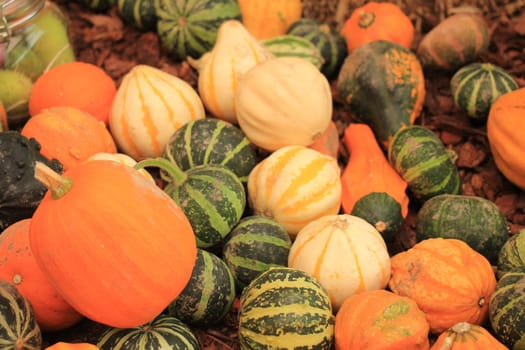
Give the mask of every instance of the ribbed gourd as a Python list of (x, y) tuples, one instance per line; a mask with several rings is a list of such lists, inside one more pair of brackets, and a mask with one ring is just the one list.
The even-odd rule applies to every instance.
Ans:
[(157, 32), (161, 42), (171, 55), (177, 61), (183, 61), (190, 57), (195, 59), (199, 58), (208, 51), (211, 50), (217, 39), (217, 33), (220, 25), (225, 21), (233, 19), (240, 20), (241, 16), (240, 8), (237, 0), (188, 0), (184, 1), (170, 0), (154, 0), (157, 19)]
[(266, 349), (273, 348), (296, 349), (309, 349), (330, 350), (333, 340), (334, 316), (328, 294), (315, 278), (309, 274), (296, 269), (284, 267), (274, 267), (262, 273), (243, 290), (240, 300), (238, 336), (241, 349)]
[(452, 77), (450, 83), (451, 92), (456, 106), (473, 120), (482, 122), (486, 121), (492, 103), (501, 95), (514, 90), (519, 87), (514, 78), (501, 67), (491, 63), (486, 63), (474, 62), (459, 69)]
[(461, 178), (455, 162), (457, 156), (452, 150), (447, 149), (439, 137), (431, 130), (425, 126), (417, 125), (411, 125), (396, 132), (388, 148), (388, 159), (391, 164), (405, 180), (408, 184), (408, 189), (417, 201), (423, 202), (439, 194), (459, 194), (461, 190)]

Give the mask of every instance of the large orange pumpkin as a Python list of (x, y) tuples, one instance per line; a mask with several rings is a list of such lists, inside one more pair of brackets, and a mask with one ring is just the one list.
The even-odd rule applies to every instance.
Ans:
[(30, 249), (29, 234), (31, 219), (27, 218), (16, 222), (7, 227), (0, 235), (0, 279), (6, 280), (14, 284), (21, 294), (27, 298), (33, 307), (35, 318), (40, 327), (44, 331), (55, 331), (67, 328), (79, 322), (83, 317), (68, 304), (49, 281), (37, 263)]
[(175, 202), (161, 189), (133, 168), (110, 160), (93, 160), (79, 164), (60, 175), (38, 162), (35, 166), (35, 177), (49, 188), (33, 216), (30, 231), (30, 241), (34, 256), (46, 275), (68, 303), (85, 316), (100, 323), (115, 327), (127, 328), (142, 325), (160, 314), (180, 293), (190, 279), (196, 259), (196, 241), (190, 222)]
[(424, 314), (411, 298), (400, 296), (389, 291), (378, 289), (354, 294), (346, 299), (336, 314), (334, 332), (336, 350), (368, 350), (372, 349), (391, 350), (429, 350), (429, 326)]
[(362, 6), (353, 10), (350, 16), (345, 22), (342, 31), (342, 35), (346, 38), (348, 51), (351, 53), (358, 47), (373, 41), (382, 40), (389, 40), (410, 49), (414, 38), (415, 27), (411, 20), (397, 4), (389, 2), (378, 2), (370, 1)]
[(27, 137), (36, 139), (41, 145), (41, 153), (50, 159), (55, 158), (61, 162), (65, 170), (85, 160), (95, 153), (103, 152), (116, 153), (116, 145), (110, 133), (105, 124), (88, 113), (75, 107), (63, 107), (55, 107), (43, 110), (29, 119), (21, 130), (22, 135)]
[(439, 333), (444, 331), (459, 322), (467, 322), (475, 324), (482, 324), (488, 317), (489, 299), (496, 286), (495, 274), (489, 261), (462, 240), (449, 238), (431, 238), (420, 241), (408, 250), (398, 253), (391, 258), (391, 268), (392, 274), (388, 285), (394, 293), (413, 298), (421, 309), (426, 315), (432, 333)]
[(496, 165), (500, 172), (511, 182), (523, 190), (525, 190), (525, 162), (522, 155), (525, 151), (525, 139), (521, 133), (523, 121), (523, 110), (525, 107), (525, 86), (518, 89), (504, 94), (497, 98), (490, 108), (487, 123), (487, 135), (491, 151)]

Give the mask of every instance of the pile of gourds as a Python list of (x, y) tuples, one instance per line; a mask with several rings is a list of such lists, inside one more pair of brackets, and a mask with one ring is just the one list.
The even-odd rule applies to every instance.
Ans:
[[(522, 349), (525, 338), (523, 286), (525, 282), (525, 230), (510, 235), (506, 218), (495, 204), (482, 197), (464, 195), (455, 156), (434, 131), (418, 122), (424, 106), (426, 72), (435, 71), (451, 75), (451, 93), (458, 109), (467, 114), (472, 122), (486, 124), (488, 141), (497, 168), (520, 191), (525, 189), (525, 169), (520, 158), (525, 149), (519, 123), (525, 91), (502, 68), (479, 60), (489, 47), (490, 37), (486, 20), (477, 13), (453, 14), (427, 33), (414, 49), (414, 25), (396, 4), (370, 2), (354, 10), (339, 30), (301, 16), (301, 1), (185, 1), (202, 5), (197, 11), (213, 13), (216, 27), (184, 44), (178, 31), (198, 33), (199, 22), (174, 30), (173, 23), (181, 24), (174, 1), (154, 1), (156, 25), (175, 60), (186, 59), (198, 75), (197, 87), (154, 66), (135, 65), (118, 85), (104, 95), (112, 100), (97, 118), (86, 108), (64, 104), (33, 110), (20, 130), (8, 130), (10, 116), (1, 109), (0, 158), (3, 192), (0, 198), (0, 344), (40, 349), (43, 334), (67, 329), (87, 318), (108, 328), (91, 344), (58, 342), (48, 350), (200, 348), (191, 327), (206, 327), (220, 323), (233, 308), (237, 298), (239, 344), (242, 349), (280, 348), (353, 349)], [(402, 252), (390, 253), (388, 245), (398, 235), (410, 210), (416, 210), (416, 244)], [(334, 93), (353, 117), (339, 132), (334, 121)], [(340, 154), (343, 146), (348, 156), (343, 164)], [(129, 3), (118, 1), (121, 13)]]

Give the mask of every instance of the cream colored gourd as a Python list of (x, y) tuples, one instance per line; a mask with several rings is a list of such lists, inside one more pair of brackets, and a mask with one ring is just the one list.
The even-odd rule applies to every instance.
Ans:
[(259, 63), (274, 57), (269, 50), (249, 33), (241, 22), (236, 20), (229, 20), (222, 23), (218, 30), (217, 39), (213, 49), (200, 59), (194, 67), (199, 71), (198, 88), (199, 94), (207, 110), (216, 117), (237, 125), (234, 97), (238, 84), (239, 78), (248, 70)]
[[(122, 153), (114, 153), (100, 152), (92, 155), (85, 161), (102, 160), (109, 160), (114, 161), (118, 163), (126, 165), (133, 168), (137, 163), (132, 157), (126, 154)], [(155, 180), (151, 174), (145, 169), (139, 169), (138, 172), (144, 176), (149, 180), (155, 184)]]
[(385, 288), (390, 277), (391, 270), (389, 253), (385, 242), (381, 235), (373, 226), (363, 219), (349, 214), (335, 214), (321, 217), (311, 222), (298, 232), (289, 252), (288, 266), (310, 273), (322, 284), (329, 294), (334, 310), (338, 310), (345, 299), (351, 295), (368, 290), (373, 290)]
[(198, 94), (192, 86), (182, 79), (152, 66), (144, 65), (137, 65), (124, 76), (115, 96), (108, 123), (111, 132), (120, 150), (137, 161), (145, 158), (162, 156), (165, 146), (174, 132), (187, 122), (205, 117), (204, 106)]
[(269, 151), (274, 151), (284, 146), (291, 145), (298, 145), (307, 146), (315, 142), (328, 127), (332, 117), (333, 110), (331, 89), (328, 80), (313, 64), (304, 59), (296, 57), (278, 57), (259, 64), (250, 69), (239, 82), (235, 97), (235, 101), (239, 126), (250, 140), (256, 145)]
[(296, 145), (289, 145), (276, 150), (254, 167), (248, 177), (248, 201), (255, 214), (261, 215), (272, 218), (282, 224), (292, 238), (305, 226), (311, 221), (325, 215), (335, 214), (339, 212), (341, 200), (341, 193), (340, 169), (336, 159), (304, 146)]

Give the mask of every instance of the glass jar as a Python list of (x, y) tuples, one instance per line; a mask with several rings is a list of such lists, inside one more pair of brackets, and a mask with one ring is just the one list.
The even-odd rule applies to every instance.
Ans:
[(56, 4), (45, 0), (6, 0), (0, 3), (0, 100), (5, 108), (9, 124), (20, 123), (28, 118), (28, 102), (32, 84), (42, 73), (57, 65), (75, 60), (74, 50), (70, 42), (67, 18)]

